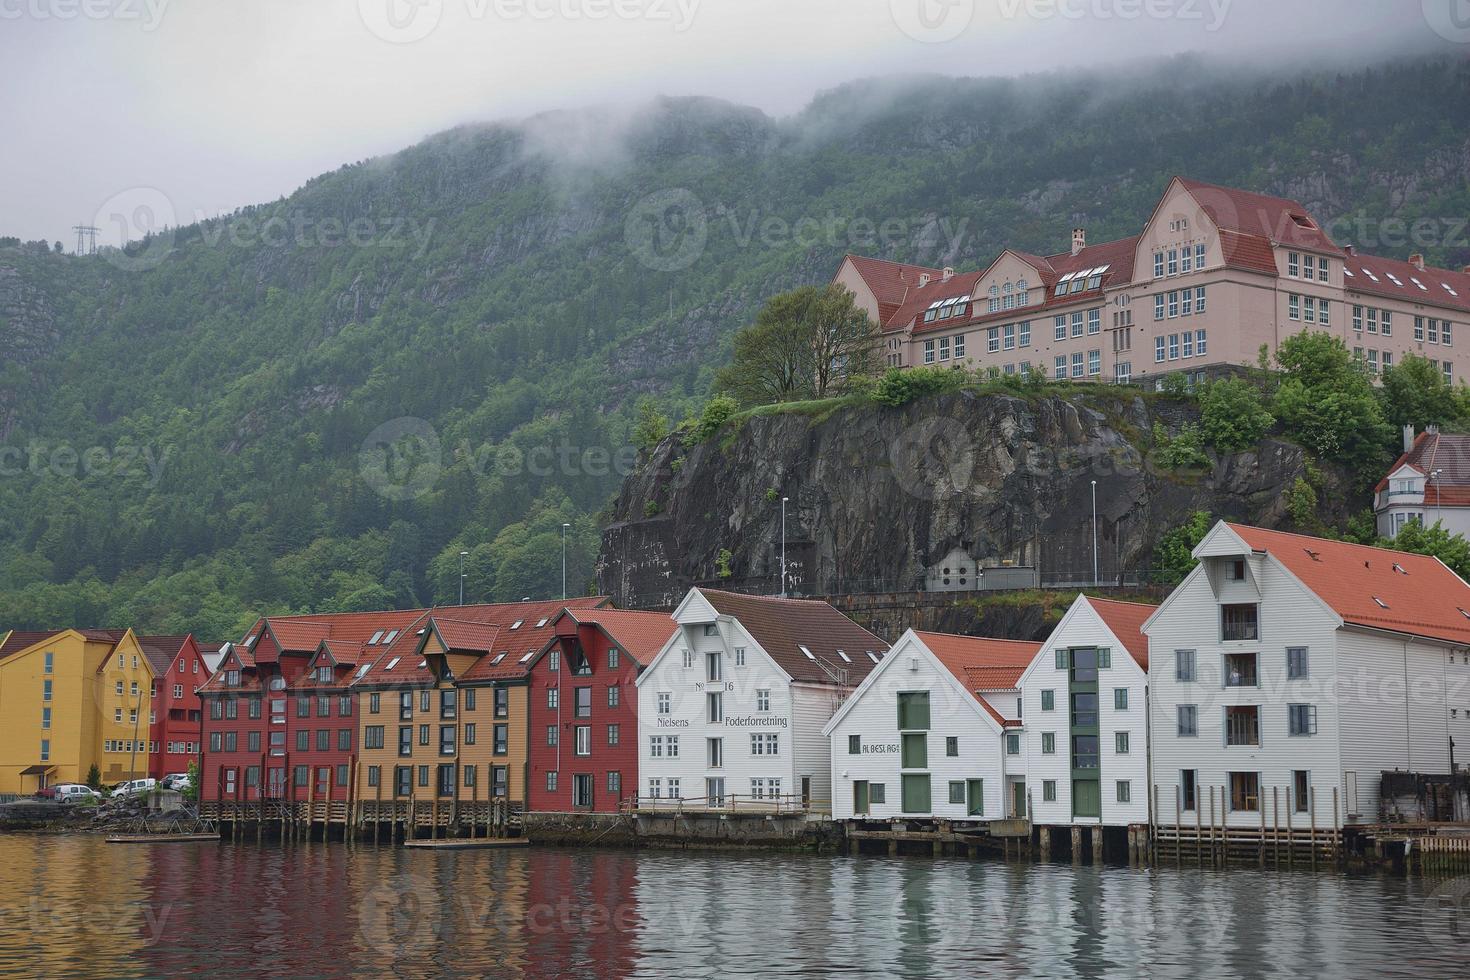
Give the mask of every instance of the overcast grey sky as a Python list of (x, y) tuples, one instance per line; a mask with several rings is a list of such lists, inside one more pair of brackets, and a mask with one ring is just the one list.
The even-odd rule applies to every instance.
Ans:
[[(1433, 44), (1470, 53), (1470, 0), (0, 0), (0, 61), (6, 80), (0, 107), (0, 233), (75, 242), (69, 226), (96, 220), (119, 195), (163, 194), (181, 222), (285, 195), (315, 174), (405, 145), (460, 122), (520, 117), (547, 109), (645, 100), (655, 95), (713, 95), (785, 115), (799, 108), (817, 91), (854, 78), (917, 71), (962, 75), (1006, 74), (1120, 62), (1192, 51), (1285, 68), (1311, 57), (1370, 60)], [(116, 244), (117, 231), (104, 227), (103, 243)]]

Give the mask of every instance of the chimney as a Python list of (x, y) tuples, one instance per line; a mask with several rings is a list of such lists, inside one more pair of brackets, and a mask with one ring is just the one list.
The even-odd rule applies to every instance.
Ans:
[(1462, 266), (1461, 273), (1464, 274), (1470, 275), (1470, 264)]
[(1072, 235), (1072, 241), (1071, 254), (1075, 256), (1086, 246), (1085, 228), (1073, 228)]
[(1351, 244), (1343, 245), (1343, 249), (1346, 255), (1351, 256), (1355, 256), (1355, 246)]
[(1425, 268), (1424, 256), (1420, 253), (1414, 253), (1409, 256), (1409, 263), (1422, 273)]
[(919, 273), (918, 286), (920, 288), (926, 287), (930, 280), (930, 275), (926, 272)]
[(955, 272), (954, 267), (943, 267), (942, 281), (947, 282), (954, 276)]
[(1403, 451), (1407, 453), (1412, 450), (1415, 437), (1415, 430), (1413, 424), (1405, 424), (1402, 429), (1403, 441)]

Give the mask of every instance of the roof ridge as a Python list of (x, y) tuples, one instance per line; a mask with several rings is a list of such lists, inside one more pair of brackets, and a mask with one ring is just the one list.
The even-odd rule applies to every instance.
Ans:
[(1436, 556), (1428, 555), (1371, 545), (1340, 539), (1333, 539), (1293, 532), (1234, 523), (1226, 521), (1226, 525), (1233, 530), (1237, 528), (1300, 539), (1381, 552), (1393, 555), (1401, 555), (1429, 560), (1437, 560)]

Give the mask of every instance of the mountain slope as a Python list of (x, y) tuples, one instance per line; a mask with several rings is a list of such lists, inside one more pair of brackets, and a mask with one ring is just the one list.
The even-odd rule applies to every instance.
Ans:
[[(973, 268), (1005, 245), (1053, 252), (1080, 223), (1095, 242), (1134, 232), (1173, 173), (1296, 197), (1364, 249), (1452, 264), (1470, 262), (1470, 249), (1451, 217), (1470, 214), (1470, 68), (1442, 60), (1262, 82), (1189, 58), (1119, 76), (1081, 74), (1013, 80), (910, 79), (856, 83), (823, 95), (790, 120), (707, 99), (666, 100), (637, 111), (570, 113), (448, 131), (392, 156), (342, 167), (279, 201), (164, 232), (122, 254), (72, 258), (14, 242), (0, 246), (0, 602), (7, 627), (77, 622), (228, 635), (257, 613), (457, 600), (460, 550), (466, 551), (466, 599), (554, 595), (561, 586), (561, 524), (567, 523), (568, 588), (588, 585), (598, 544), (597, 515), (629, 467), (629, 423), (638, 397), (652, 394), (676, 417), (702, 397), (732, 334), (771, 292), (828, 277), (845, 251)], [(1390, 237), (1381, 218), (1430, 219), (1427, 242)]]

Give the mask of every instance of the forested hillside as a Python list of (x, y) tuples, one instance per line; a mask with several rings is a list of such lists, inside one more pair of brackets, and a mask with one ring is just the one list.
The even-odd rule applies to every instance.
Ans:
[[(676, 419), (702, 402), (732, 335), (772, 292), (828, 278), (847, 250), (969, 269), (1008, 244), (1043, 253), (1064, 248), (1079, 223), (1094, 242), (1135, 232), (1173, 173), (1301, 199), (1343, 243), (1454, 266), (1470, 262), (1464, 218), (1470, 214), (1470, 66), (1444, 60), (1267, 80), (1188, 58), (1122, 76), (1075, 73), (1015, 80), (918, 79), (858, 82), (826, 94), (787, 120), (710, 100), (672, 99), (634, 111), (594, 111), (450, 130), (392, 156), (341, 167), (279, 201), (164, 232), (122, 254), (74, 257), (10, 239), (0, 257), (0, 627), (128, 625), (228, 639), (257, 614), (456, 601), (460, 550), (466, 551), (466, 599), (558, 595), (565, 521), (570, 591), (589, 588), (602, 512), (626, 473), (637, 402), (648, 396)], [(375, 445), (399, 437), (385, 472)]]

